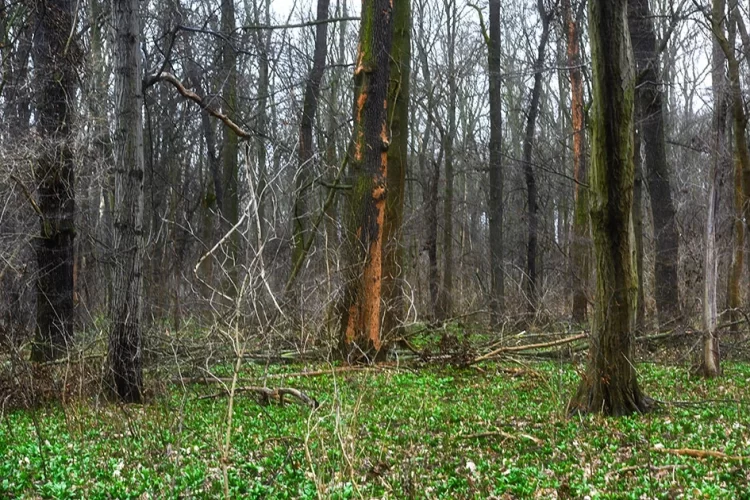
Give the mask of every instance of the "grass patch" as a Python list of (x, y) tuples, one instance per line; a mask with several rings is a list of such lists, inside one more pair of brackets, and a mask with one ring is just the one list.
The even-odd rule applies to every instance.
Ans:
[[(288, 385), (305, 391), (323, 403), (316, 412), (295, 404), (261, 406), (251, 394), (236, 397), (229, 475), (230, 492), (234, 498), (404, 498), (620, 498), (750, 498), (750, 462), (701, 459), (654, 452), (654, 448), (692, 448), (720, 451), (730, 455), (750, 456), (750, 407), (730, 401), (743, 399), (750, 385), (750, 365), (726, 364), (724, 379), (707, 381), (689, 378), (685, 368), (639, 365), (640, 380), (647, 393), (660, 400), (714, 401), (674, 407), (652, 414), (619, 419), (565, 418), (564, 406), (579, 377), (570, 365), (538, 364), (516, 377), (496, 365), (484, 365), (481, 370), (436, 369), (360, 372), (269, 381), (269, 386)], [(138, 408), (86, 403), (6, 414), (0, 428), (0, 497), (91, 498), (212, 498), (224, 495), (220, 460), (228, 398), (198, 399), (200, 395), (215, 392), (217, 387), (192, 386), (186, 391), (173, 386), (168, 395)], [(259, 375), (259, 368), (251, 366), (241, 375), (248, 380)], [(301, 366), (275, 366), (273, 372), (298, 372)]]

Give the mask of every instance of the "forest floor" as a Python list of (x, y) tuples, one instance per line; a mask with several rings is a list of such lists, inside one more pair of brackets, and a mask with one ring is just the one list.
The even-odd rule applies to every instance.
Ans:
[[(231, 498), (632, 498), (750, 498), (750, 461), (740, 458), (750, 456), (750, 364), (726, 363), (724, 378), (708, 381), (690, 377), (686, 368), (642, 363), (637, 367), (642, 388), (655, 399), (693, 403), (670, 404), (651, 414), (615, 419), (592, 416), (567, 418), (564, 405), (578, 382), (580, 366), (546, 361), (527, 365), (489, 363), (470, 368), (406, 367), (387, 366), (361, 371), (335, 371), (331, 365), (246, 365), (239, 385), (262, 385), (261, 375), (317, 370), (331, 373), (313, 376), (277, 376), (267, 380), (268, 387), (294, 387), (317, 399), (320, 405), (315, 409), (294, 402), (261, 404), (252, 392), (235, 395), (230, 449), (226, 447), (228, 397), (217, 384), (167, 385), (162, 394), (143, 406), (125, 406), (87, 401), (28, 410), (4, 411), (0, 425), (0, 497), (91, 498), (222, 498), (226, 479)], [(695, 450), (717, 452), (714, 457), (700, 458)]]

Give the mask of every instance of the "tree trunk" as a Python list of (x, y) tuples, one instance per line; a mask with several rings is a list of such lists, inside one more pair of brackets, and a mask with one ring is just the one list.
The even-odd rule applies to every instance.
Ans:
[(592, 200), (591, 217), (597, 266), (597, 295), (587, 371), (569, 405), (570, 413), (600, 413), (617, 416), (646, 411), (647, 402), (638, 385), (632, 358), (637, 285), (633, 267), (631, 213), (633, 193), (633, 142), (632, 127), (635, 78), (627, 22), (627, 0), (589, 0), (589, 26), (593, 72), (592, 145), (592, 173), (591, 178)]
[(670, 170), (667, 162), (664, 123), (663, 95), (654, 27), (648, 0), (631, 0), (628, 4), (629, 23), (637, 72), (636, 93), (638, 123), (644, 145), (647, 186), (649, 192), (652, 210), (656, 250), (655, 259), (655, 296), (660, 326), (665, 326), (680, 316), (679, 289), (678, 285), (679, 237), (677, 231), (674, 206), (670, 184)]
[(34, 174), (37, 185), (40, 226), (40, 235), (35, 244), (38, 267), (37, 290), (37, 314), (36, 335), (31, 356), (36, 362), (56, 359), (66, 354), (68, 345), (73, 339), (74, 317), (74, 262), (75, 204), (74, 165), (72, 147), (75, 112), (73, 107), (77, 76), (76, 70), (81, 54), (77, 43), (68, 40), (74, 21), (72, 0), (50, 0), (37, 5), (36, 16), (37, 27), (34, 33), (32, 54), (35, 70), (35, 80), (39, 86), (37, 92), (37, 130), (42, 140), (38, 142), (42, 150), (34, 168)]
[(391, 143), (388, 150), (387, 167), (387, 188), (384, 227), (383, 288), (383, 299), (385, 303), (383, 330), (386, 341), (388, 336), (401, 337), (400, 331), (403, 318), (403, 250), (400, 233), (403, 217), (405, 179), (408, 166), (408, 145), (411, 49), (411, 11), (410, 0), (395, 0), (393, 4), (393, 38), (390, 65), (390, 79), (388, 99), (388, 123), (390, 127)]
[(114, 75), (115, 115), (114, 144), (115, 155), (114, 250), (114, 282), (110, 316), (112, 330), (109, 341), (109, 362), (114, 381), (114, 391), (123, 402), (140, 402), (142, 398), (142, 303), (143, 221), (144, 198), (143, 193), (144, 161), (143, 153), (142, 76), (140, 45), (139, 0), (113, 0), (114, 54)]
[[(228, 127), (224, 127), (224, 132), (221, 155), (223, 165), (222, 216), (224, 223), (224, 231), (228, 230), (239, 221), (239, 165), (238, 160), (239, 148), (238, 135)], [(221, 50), (221, 80), (223, 87), (221, 91), (224, 113), (236, 122), (237, 102), (237, 59), (235, 50), (228, 41), (224, 41)], [(232, 282), (226, 283), (225, 290), (231, 297), (236, 294), (239, 286), (237, 269), (238, 263), (240, 240), (240, 233), (235, 231), (228, 241), (228, 277)], [(234, 0), (221, 0), (221, 30), (226, 36), (231, 38), (236, 26)]]
[(536, 177), (532, 163), (532, 152), (542, 87), (543, 67), (547, 42), (549, 37), (551, 14), (546, 12), (543, 0), (537, 0), (538, 12), (542, 21), (542, 32), (538, 49), (537, 57), (534, 64), (535, 70), (534, 82), (528, 111), (526, 127), (524, 136), (523, 153), (524, 174), (527, 191), (527, 208), (528, 212), (526, 269), (527, 277), (528, 310), (532, 318), (536, 314), (538, 305), (537, 261), (538, 233), (538, 211)]
[(372, 360), (381, 353), (381, 329), (382, 265), (387, 191), (389, 138), (387, 119), (387, 110), (391, 49), (393, 30), (391, 19), (392, 8), (389, 0), (363, 0), (360, 37), (354, 71), (355, 93), (354, 120), (350, 157), (353, 187), (350, 196), (347, 218), (347, 255), (350, 263), (344, 296), (341, 305), (341, 354), (347, 361)]
[(504, 310), (505, 304), (503, 262), (503, 182), (502, 149), (502, 105), (501, 32), (501, 9), (500, 0), (489, 0), (489, 40), (488, 53), (490, 118), (489, 173), (489, 238), (491, 281), (491, 308), (493, 316), (493, 322), (498, 323)]
[(574, 284), (573, 290), (572, 319), (575, 323), (583, 323), (587, 320), (588, 290), (591, 268), (589, 202), (588, 177), (588, 164), (586, 152), (586, 135), (582, 73), (580, 68), (581, 62), (579, 39), (579, 27), (583, 17), (584, 2), (581, 2), (580, 8), (574, 19), (570, 0), (563, 0), (563, 10), (567, 39), (567, 61), (570, 68), (571, 92), (571, 109), (573, 132), (574, 194), (573, 237), (571, 248), (571, 261)]
[(318, 0), (316, 20), (320, 23), (316, 26), (315, 45), (312, 68), (306, 83), (300, 128), (297, 171), (295, 178), (295, 191), (293, 211), (293, 242), (292, 265), (298, 260), (304, 251), (306, 239), (314, 236), (309, 233), (308, 222), (309, 215), (308, 198), (306, 192), (310, 190), (310, 183), (312, 178), (310, 174), (313, 169), (313, 126), (317, 109), (321, 83), (325, 67), (327, 48), (327, 25), (329, 0)]
[[(744, 239), (745, 231), (750, 232), (750, 204), (748, 200), (750, 196), (750, 153), (747, 140), (747, 119), (741, 85), (740, 62), (736, 56), (733, 42), (727, 39), (722, 22), (725, 3), (721, 0), (715, 0), (712, 16), (712, 27), (715, 39), (728, 65), (729, 89), (729, 97), (731, 101), (733, 124), (733, 132), (734, 190), (735, 218), (732, 266), (730, 272), (729, 292), (728, 297), (729, 307), (735, 316), (735, 311), (741, 307), (741, 295), (740, 284), (743, 267), (744, 245)], [(741, 15), (736, 4), (730, 3), (731, 8), (730, 17), (732, 23), (736, 24)], [(743, 228), (743, 218), (745, 224)]]
[(641, 133), (639, 128), (635, 125), (634, 130), (634, 197), (632, 209), (632, 214), (634, 234), (635, 252), (635, 266), (638, 286), (636, 318), (636, 331), (643, 331), (645, 324), (645, 301), (643, 283), (643, 264), (644, 260), (643, 243), (643, 210), (642, 206), (643, 194), (643, 179), (641, 145)]
[(445, 181), (443, 221), (443, 279), (439, 302), (438, 313), (440, 319), (445, 319), (451, 316), (453, 303), (453, 258), (454, 174), (454, 141), (456, 133), (456, 111), (457, 89), (455, 62), (455, 47), (456, 43), (457, 15), (456, 0), (445, 0), (444, 4), (447, 12), (448, 60), (447, 68), (448, 92), (448, 128), (447, 133), (443, 135), (445, 155)]

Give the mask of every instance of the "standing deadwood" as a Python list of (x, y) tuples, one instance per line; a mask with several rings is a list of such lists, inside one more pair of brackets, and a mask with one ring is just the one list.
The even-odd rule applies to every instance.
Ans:
[(571, 262), (574, 282), (572, 310), (572, 320), (576, 323), (587, 321), (588, 289), (591, 267), (589, 203), (588, 174), (588, 161), (586, 153), (586, 136), (583, 87), (581, 64), (579, 27), (582, 21), (585, 2), (581, 1), (577, 16), (573, 16), (571, 0), (563, 0), (562, 4), (567, 40), (567, 56), (571, 85), (571, 112), (573, 132), (574, 194), (573, 239), (571, 247)]
[(680, 316), (679, 290), (678, 283), (679, 238), (677, 230), (675, 210), (670, 182), (670, 168), (667, 160), (664, 124), (663, 94), (653, 17), (649, 8), (649, 0), (630, 0), (628, 4), (628, 17), (637, 73), (636, 94), (638, 124), (645, 151), (645, 165), (647, 186), (650, 197), (653, 218), (655, 247), (655, 296), (659, 322), (663, 327)]
[(73, 4), (72, 0), (50, 0), (37, 4), (33, 46), (34, 78), (38, 85), (36, 104), (37, 130), (40, 135), (41, 154), (34, 166), (34, 174), (37, 185), (40, 223), (40, 234), (35, 243), (38, 268), (37, 291), (37, 315), (36, 336), (31, 356), (36, 362), (56, 359), (66, 354), (68, 343), (73, 340), (74, 314), (74, 261), (75, 209), (74, 162), (72, 152), (75, 92), (77, 78), (76, 70), (81, 55), (76, 40), (70, 36), (74, 25)]
[(503, 176), (502, 153), (502, 96), (500, 7), (500, 0), (489, 0), (489, 22), (488, 53), (490, 124), (489, 167), (489, 240), (491, 276), (491, 306), (494, 322), (498, 322), (504, 309), (503, 237)]
[(383, 271), (383, 298), (385, 305), (383, 320), (383, 329), (384, 336), (402, 337), (399, 332), (403, 314), (403, 248), (400, 242), (400, 233), (403, 217), (406, 172), (408, 168), (408, 146), (411, 46), (411, 0), (394, 0), (392, 13), (393, 37), (390, 64), (390, 78), (387, 109), (387, 116), (391, 139), (387, 160), (387, 185), (384, 227)]
[[(750, 203), (747, 199), (750, 195), (750, 154), (747, 141), (747, 119), (741, 85), (740, 61), (736, 57), (734, 44), (726, 36), (722, 22), (726, 3), (722, 0), (714, 0), (711, 18), (715, 42), (727, 63), (729, 82), (729, 96), (732, 105), (733, 131), (734, 191), (735, 216), (733, 254), (728, 294), (728, 304), (733, 313), (741, 306), (741, 295), (740, 284), (743, 267), (744, 243), (745, 231), (750, 232)], [(741, 20), (739, 7), (736, 2), (730, 2), (730, 20), (734, 24)], [(718, 342), (715, 346), (717, 352), (715, 356), (718, 360)], [(707, 376), (713, 375), (704, 370)], [(744, 228), (742, 223), (744, 218)]]
[(144, 165), (143, 147), (142, 86), (142, 74), (140, 46), (139, 0), (112, 0), (112, 20), (114, 32), (114, 63), (115, 127), (113, 136), (115, 163), (114, 239), (114, 284), (110, 312), (111, 328), (108, 357), (116, 394), (123, 402), (140, 402), (142, 398), (142, 302), (143, 220), (144, 200), (143, 187)]
[(372, 360), (381, 352), (381, 311), (382, 265), (387, 192), (389, 135), (387, 119), (387, 106), (393, 26), (391, 20), (392, 9), (390, 0), (363, 0), (360, 35), (354, 72), (355, 96), (353, 133), (349, 152), (353, 187), (351, 191), (346, 219), (347, 229), (347, 256), (349, 263), (344, 295), (340, 308), (341, 319), (340, 350), (343, 357), (350, 362), (364, 359)]
[(534, 64), (535, 73), (534, 80), (528, 112), (523, 147), (523, 158), (524, 174), (527, 190), (527, 206), (528, 212), (526, 269), (527, 273), (528, 297), (528, 309), (532, 316), (536, 314), (538, 305), (537, 260), (538, 234), (538, 211), (536, 178), (531, 158), (542, 87), (543, 68), (546, 48), (549, 37), (552, 11), (547, 12), (543, 0), (537, 0), (537, 8), (542, 24), (542, 32), (539, 43), (537, 57)]
[(300, 128), (297, 171), (295, 178), (295, 191), (293, 211), (293, 239), (292, 266), (299, 259), (304, 252), (306, 238), (312, 238), (308, 226), (308, 208), (306, 191), (310, 190), (311, 177), (310, 172), (313, 166), (313, 126), (317, 109), (321, 83), (326, 62), (328, 17), (329, 0), (318, 0), (317, 9), (315, 44), (313, 60), (313, 65), (306, 83)]
[(438, 314), (441, 319), (448, 318), (452, 314), (453, 292), (453, 257), (454, 177), (454, 142), (456, 134), (456, 118), (457, 80), (455, 61), (456, 40), (458, 23), (458, 14), (456, 0), (444, 0), (447, 22), (447, 58), (448, 102), (447, 106), (448, 120), (448, 128), (447, 133), (443, 135), (445, 155), (445, 181), (443, 221), (443, 274), (442, 287), (439, 300)]
[(647, 411), (648, 402), (639, 388), (632, 356), (637, 284), (633, 269), (631, 213), (633, 190), (633, 137), (632, 132), (635, 77), (627, 21), (627, 0), (589, 0), (589, 27), (593, 76), (591, 205), (591, 217), (597, 266), (597, 291), (587, 371), (569, 405), (570, 413), (602, 413), (615, 416)]

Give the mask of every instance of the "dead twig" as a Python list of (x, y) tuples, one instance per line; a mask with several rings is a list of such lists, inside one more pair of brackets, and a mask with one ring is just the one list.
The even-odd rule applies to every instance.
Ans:
[[(313, 409), (317, 409), (320, 405), (318, 401), (305, 393), (297, 389), (285, 387), (273, 388), (254, 386), (248, 386), (244, 387), (239, 387), (235, 389), (234, 393), (247, 392), (252, 392), (261, 396), (261, 400), (265, 403), (276, 401), (283, 405), (285, 396), (291, 396), (297, 399), (307, 406)], [(199, 397), (200, 400), (218, 398), (229, 394), (228, 390), (222, 392)]]
[(656, 465), (645, 464), (641, 465), (637, 465), (629, 466), (616, 470), (608, 472), (605, 476), (605, 480), (610, 480), (614, 476), (621, 474), (640, 470), (646, 468), (652, 472), (658, 472), (671, 471), (689, 467), (685, 464), (673, 464), (656, 466)]
[(501, 347), (483, 355), (477, 357), (468, 363), (473, 364), (493, 358), (505, 353), (526, 351), (558, 346), (568, 344), (587, 337), (587, 333), (582, 333), (580, 334), (553, 341), (541, 343), (516, 346), (507, 346)]
[(723, 460), (736, 461), (750, 460), (750, 457), (746, 456), (736, 456), (728, 455), (722, 452), (710, 450), (705, 450), (685, 448), (676, 449), (664, 448), (651, 448), (651, 450), (659, 453), (670, 454), (680, 456), (687, 456), (700, 459), (710, 458), (714, 458)]

